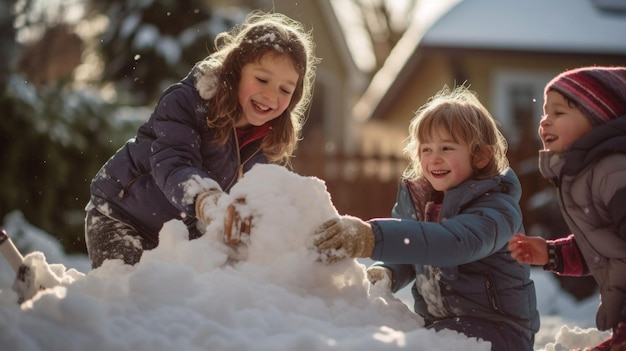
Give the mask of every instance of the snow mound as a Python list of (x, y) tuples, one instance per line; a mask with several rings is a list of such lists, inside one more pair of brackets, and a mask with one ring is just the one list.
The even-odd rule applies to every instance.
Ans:
[[(256, 165), (231, 191), (232, 196), (246, 198), (246, 212), (254, 218), (250, 241), (244, 260), (233, 259), (233, 251), (219, 239), (220, 229), (209, 226), (207, 235), (189, 242), (187, 229), (182, 222), (173, 220), (165, 224), (160, 233), (160, 244), (156, 249), (145, 252), (140, 262), (133, 267), (116, 260), (106, 262), (100, 267), (85, 274), (63, 267), (47, 265), (41, 253), (36, 254), (38, 264), (32, 267), (48, 272), (48, 283), (59, 284), (37, 292), (33, 298), (20, 305), (15, 302), (15, 292), (6, 289), (0, 290), (0, 344), (8, 350), (196, 350), (392, 350), (409, 348), (415, 350), (490, 350), (489, 344), (465, 337), (455, 332), (436, 332), (422, 328), (422, 320), (409, 310), (404, 303), (385, 291), (371, 291), (365, 273), (365, 266), (356, 260), (346, 260), (332, 266), (318, 262), (316, 253), (309, 249), (308, 240), (316, 227), (337, 214), (323, 181), (313, 177), (304, 177), (275, 165)], [(218, 203), (225, 209), (227, 203)]]

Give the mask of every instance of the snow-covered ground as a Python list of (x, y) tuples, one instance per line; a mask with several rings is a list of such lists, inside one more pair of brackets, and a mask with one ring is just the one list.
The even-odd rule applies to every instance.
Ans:
[[(181, 222), (171, 221), (162, 228), (159, 248), (145, 253), (140, 263), (133, 267), (110, 261), (91, 271), (87, 257), (65, 255), (60, 246), (50, 235), (28, 224), (18, 211), (6, 217), (3, 226), (31, 263), (40, 283), (54, 287), (37, 291), (35, 296), (19, 306), (18, 297), (12, 286), (15, 276), (5, 259), (0, 260), (0, 349), (14, 351), (131, 350), (135, 351), (248, 350), (440, 350), (490, 350), (490, 344), (451, 332), (436, 333), (422, 328), (421, 319), (408, 309), (412, 302), (408, 288), (394, 295), (370, 287), (364, 273), (369, 260), (349, 260), (330, 266), (317, 262), (315, 254), (307, 249), (307, 243), (314, 228), (337, 213), (322, 181), (316, 178), (299, 176), (280, 167), (267, 165), (255, 167), (231, 192), (232, 196), (245, 195), (250, 213), (254, 218), (253, 238), (246, 252), (234, 253), (218, 240), (219, 224), (209, 228), (210, 233), (195, 241), (186, 240), (187, 230)], [(607, 335), (593, 328), (598, 300), (595, 296), (579, 303), (561, 289), (551, 274), (535, 269), (532, 276), (536, 284), (542, 326), (536, 338), (535, 350), (555, 351), (595, 345)], [(218, 204), (222, 210), (228, 204), (224, 201)]]

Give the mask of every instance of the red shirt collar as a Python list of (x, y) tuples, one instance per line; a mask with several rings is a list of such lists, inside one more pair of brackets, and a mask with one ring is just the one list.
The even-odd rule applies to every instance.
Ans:
[(243, 128), (236, 128), (236, 132), (240, 149), (252, 142), (256, 140), (260, 139), (268, 135), (271, 129), (271, 123), (266, 123), (260, 126), (254, 126)]

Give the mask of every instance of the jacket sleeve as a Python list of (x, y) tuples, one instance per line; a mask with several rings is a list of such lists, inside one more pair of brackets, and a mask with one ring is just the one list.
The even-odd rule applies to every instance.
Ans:
[(450, 266), (463, 264), (484, 258), (503, 248), (511, 237), (521, 225), (521, 217), (519, 213), (519, 208), (501, 203), (494, 208), (492, 202), (487, 201), (483, 204), (474, 206), (453, 217), (449, 218), (444, 223), (418, 221), (410, 219), (375, 219), (368, 221), (372, 226), (376, 243), (371, 259), (380, 260), (386, 262), (397, 262), (443, 266)]
[(598, 212), (605, 214), (607, 216), (601, 218), (604, 230), (611, 233), (614, 237), (599, 244), (606, 249), (600, 250), (605, 256), (625, 259), (624, 249), (626, 241), (626, 206), (623, 206), (626, 202), (626, 154), (620, 153), (616, 153), (602, 158), (594, 168), (593, 177), (589, 187), (594, 190), (593, 196), (593, 200)]
[(196, 195), (201, 192), (210, 188), (221, 188), (202, 169), (202, 158), (200, 150), (201, 145), (199, 126), (197, 125), (199, 118), (195, 115), (202, 110), (198, 104), (199, 99), (195, 98), (189, 87), (176, 89), (163, 97), (156, 108), (152, 117), (155, 139), (152, 145), (150, 162), (153, 176), (156, 183), (171, 203), (186, 214), (193, 215), (195, 211), (193, 204)]

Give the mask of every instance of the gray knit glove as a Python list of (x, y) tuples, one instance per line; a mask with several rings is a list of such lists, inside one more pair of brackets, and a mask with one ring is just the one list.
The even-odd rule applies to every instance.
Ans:
[(367, 277), (371, 284), (376, 286), (383, 285), (386, 289), (390, 290), (392, 285), (392, 275), (391, 271), (387, 268), (382, 266), (370, 266), (366, 271)]

